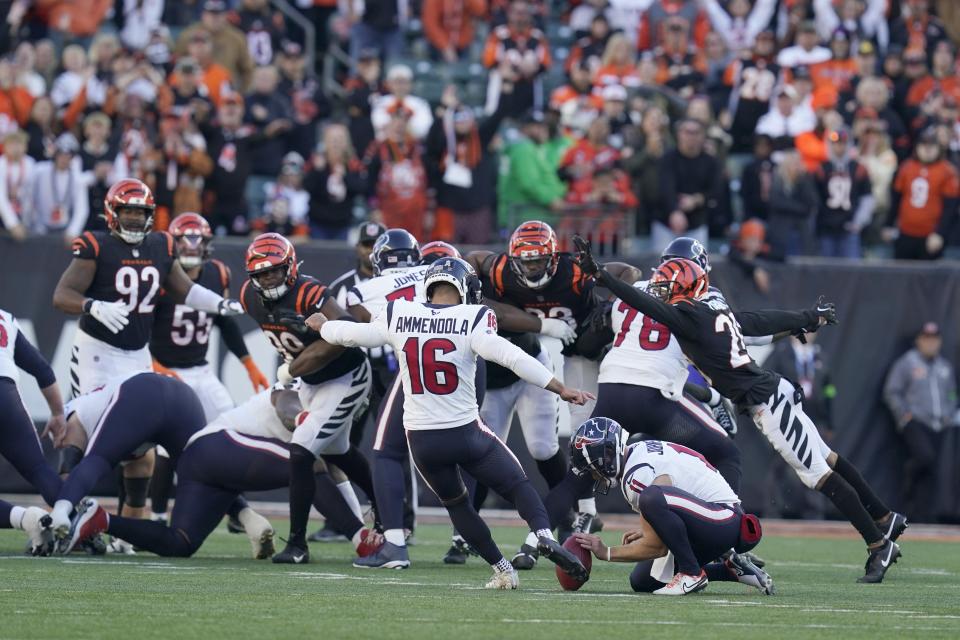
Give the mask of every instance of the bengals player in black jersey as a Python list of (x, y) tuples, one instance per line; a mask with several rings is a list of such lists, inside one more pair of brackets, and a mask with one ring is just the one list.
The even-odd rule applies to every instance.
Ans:
[[(590, 319), (602, 303), (594, 278), (583, 271), (570, 254), (559, 252), (556, 233), (547, 223), (531, 220), (520, 225), (511, 236), (507, 252), (498, 254), (487, 251), (471, 252), (466, 259), (480, 274), (486, 296), (501, 303), (515, 306), (540, 317), (545, 322), (563, 320), (576, 330), (577, 339), (564, 344), (564, 382), (589, 391), (596, 391), (598, 370), (597, 353), (586, 353), (584, 337)], [(506, 440), (514, 413), (518, 413), (526, 444), (541, 473), (552, 489), (567, 473), (567, 461), (557, 439), (559, 405), (552, 396), (520, 380), (501, 367), (491, 364), (487, 368), (487, 393), (481, 408), (481, 418), (501, 439)], [(510, 340), (552, 370), (553, 364), (537, 338), (528, 334), (504, 334)], [(531, 569), (536, 561), (536, 545), (529, 539), (512, 560), (517, 569)], [(632, 284), (639, 276), (639, 270), (622, 263), (611, 263), (610, 270)], [(591, 414), (593, 401), (581, 407), (570, 406), (571, 424), (578, 425)], [(591, 496), (578, 504), (578, 511), (593, 516), (597, 510)]]
[[(248, 353), (239, 324), (234, 318), (209, 314), (175, 302), (165, 290), (161, 290), (156, 308), (150, 346), (154, 370), (180, 379), (198, 395), (208, 423), (234, 406), (231, 396), (207, 360), (210, 335), (214, 324), (218, 327), (225, 344), (246, 368), (254, 391), (270, 388), (269, 382)], [(224, 263), (210, 257), (213, 234), (207, 221), (197, 213), (187, 212), (179, 215), (171, 222), (168, 232), (173, 236), (176, 259), (192, 281), (228, 298), (231, 273)], [(152, 518), (165, 521), (169, 494), (173, 477), (173, 468), (164, 451), (158, 449), (156, 465), (150, 487)]]
[(868, 560), (860, 583), (878, 583), (901, 554), (895, 541), (907, 527), (906, 517), (888, 509), (851, 463), (828, 447), (803, 409), (801, 392), (789, 381), (759, 366), (747, 352), (742, 334), (771, 335), (785, 331), (814, 330), (820, 326), (837, 322), (834, 305), (818, 303), (817, 307), (803, 312), (768, 310), (734, 314), (721, 296), (709, 296), (708, 275), (696, 262), (682, 258), (667, 260), (656, 269), (645, 292), (624, 284), (595, 262), (587, 242), (575, 237), (580, 265), (631, 307), (667, 326), (677, 339), (684, 353), (719, 392), (743, 408), (775, 449), (794, 470), (806, 486), (824, 493), (860, 533), (868, 547)]
[(257, 322), (284, 361), (278, 371), (278, 380), (284, 384), (300, 378), (299, 394), (303, 410), (297, 417), (290, 448), (290, 532), (286, 548), (272, 559), (276, 563), (300, 564), (310, 561), (305, 531), (315, 491), (324, 491), (318, 498), (343, 501), (343, 497), (323, 468), (314, 479), (314, 464), (319, 457), (337, 466), (370, 497), (374, 495), (369, 463), (350, 441), (349, 436), (355, 415), (363, 409), (371, 390), (371, 367), (363, 350), (330, 345), (305, 326), (304, 319), (317, 311), (329, 318), (346, 319), (352, 317), (339, 306), (324, 284), (309, 276), (300, 274), (294, 247), (288, 239), (278, 233), (264, 233), (253, 240), (246, 252), (247, 281), (241, 288), (240, 297), (243, 307)]
[[(104, 215), (109, 231), (87, 231), (73, 241), (73, 259), (57, 283), (53, 298), (54, 307), (68, 314), (81, 316), (71, 355), (71, 385), (74, 396), (89, 392), (116, 377), (152, 369), (148, 346), (159, 293), (164, 288), (175, 302), (184, 302), (192, 308), (219, 315), (237, 315), (243, 313), (240, 304), (193, 282), (175, 259), (174, 240), (167, 232), (152, 232), (155, 203), (150, 187), (135, 179), (122, 179), (111, 187), (104, 200)], [(138, 511), (124, 511), (124, 515), (136, 515), (145, 505), (148, 480), (152, 471), (152, 453), (124, 467), (127, 504)], [(61, 471), (69, 471), (80, 459), (82, 452), (72, 450)]]

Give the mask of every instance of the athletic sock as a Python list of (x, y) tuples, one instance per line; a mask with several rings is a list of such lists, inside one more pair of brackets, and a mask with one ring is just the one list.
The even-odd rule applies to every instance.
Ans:
[(530, 531), (527, 535), (524, 544), (533, 548), (536, 549), (539, 541), (539, 537), (536, 532)]
[(328, 473), (322, 472), (314, 475), (315, 492), (314, 497), (314, 506), (326, 517), (326, 521), (332, 529), (351, 539), (363, 526), (362, 520), (355, 515)]
[(588, 498), (586, 499), (579, 499), (577, 503), (577, 511), (585, 513), (595, 516), (597, 515), (596, 504), (595, 498)]
[(313, 468), (314, 457), (312, 453), (301, 446), (292, 443), (290, 461), (289, 505), (290, 515), (289, 543), (306, 548), (306, 529), (311, 505), (315, 492), (315, 482)]
[(363, 521), (363, 514), (359, 500), (351, 482), (347, 480), (336, 485), (347, 504), (359, 520)]
[(891, 511), (881, 499), (877, 496), (869, 485), (864, 479), (857, 468), (844, 457), (837, 455), (834, 471), (842, 477), (856, 492), (860, 502), (874, 520), (879, 521), (888, 515)]
[(53, 511), (58, 517), (68, 519), (69, 519), (74, 506), (67, 500), (57, 500), (53, 507)]
[(323, 459), (335, 465), (342, 470), (349, 479), (366, 494), (376, 508), (372, 475), (369, 462), (356, 446), (351, 446), (347, 453), (335, 455), (322, 455)]
[(506, 558), (501, 557), (499, 561), (491, 565), (494, 571), (500, 573), (508, 573), (514, 571), (514, 570), (510, 562), (505, 559)]
[(712, 582), (721, 581), (739, 582), (737, 575), (728, 568), (724, 562), (713, 562), (708, 564), (704, 567), (708, 580)]
[(403, 529), (389, 529), (384, 532), (384, 536), (387, 542), (399, 547), (405, 547), (406, 545), (405, 537)]
[(827, 496), (837, 508), (859, 532), (868, 546), (881, 541), (883, 536), (875, 521), (861, 503), (856, 491), (840, 474), (831, 472), (823, 483), (820, 492)]
[(551, 540), (555, 540), (554, 536), (551, 530), (547, 529), (539, 529), (533, 533), (539, 538), (546, 538)]
[[(0, 528), (6, 528), (21, 529), (23, 518), (26, 512), (25, 508), (18, 506), (10, 506), (9, 509), (8, 518), (5, 519), (0, 516)], [(0, 509), (1, 509), (7, 505), (5, 503)], [(7, 521), (10, 525), (6, 525)]]
[(539, 472), (546, 482), (548, 487), (552, 488), (557, 485), (563, 480), (568, 468), (567, 461), (563, 449), (559, 449), (556, 453), (548, 459), (536, 461)]

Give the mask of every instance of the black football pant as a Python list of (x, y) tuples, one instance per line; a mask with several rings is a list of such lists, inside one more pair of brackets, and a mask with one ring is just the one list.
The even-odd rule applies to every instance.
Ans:
[(24, 407), (14, 381), (9, 378), (0, 378), (0, 455), (10, 463), (24, 479), (28, 481), (43, 497), (46, 502), (52, 506), (61, 490), (62, 480), (53, 468), (46, 462), (35, 427)]

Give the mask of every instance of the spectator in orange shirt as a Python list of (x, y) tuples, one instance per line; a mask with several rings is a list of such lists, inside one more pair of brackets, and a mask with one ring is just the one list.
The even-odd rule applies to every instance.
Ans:
[(957, 213), (957, 200), (960, 195), (960, 178), (956, 169), (945, 160), (935, 131), (931, 128), (923, 132), (917, 142), (914, 156), (901, 165), (892, 187), (891, 223), (896, 222), (896, 229), (887, 229), (886, 238), (894, 238), (894, 257), (898, 259), (930, 260), (939, 258), (942, 254), (945, 241), (956, 221)]
[(702, 10), (697, 0), (662, 0), (652, 3), (642, 16), (638, 30), (637, 47), (640, 51), (650, 50), (662, 45), (666, 26), (670, 20), (681, 20), (685, 22), (688, 30), (696, 46), (701, 49), (705, 44), (706, 37), (711, 28), (706, 12)]
[[(212, 35), (204, 29), (198, 29), (192, 34), (188, 43), (188, 52), (200, 67), (202, 83), (206, 90), (206, 95), (218, 108), (224, 95), (233, 91), (233, 84), (231, 74), (226, 68), (214, 61)], [(176, 83), (175, 75), (168, 81)]]
[(931, 60), (932, 66), (930, 72), (912, 82), (906, 96), (906, 105), (911, 108), (918, 108), (932, 92), (937, 92), (950, 95), (955, 99), (960, 100), (960, 79), (956, 76), (955, 67), (955, 53), (953, 45), (948, 41), (944, 40), (938, 42), (933, 50)]
[(35, 5), (37, 12), (45, 15), (47, 24), (52, 38), (61, 44), (67, 41), (75, 42), (86, 48), (93, 36), (98, 30), (105, 17), (107, 12), (115, 3), (111, 0), (36, 0)]
[(569, 68), (568, 75), (568, 83), (554, 90), (551, 95), (549, 104), (551, 108), (560, 112), (562, 121), (565, 127), (583, 131), (592, 120), (599, 114), (603, 107), (603, 100), (599, 93), (594, 92), (589, 70), (579, 62)]
[(849, 89), (850, 81), (857, 73), (858, 68), (855, 60), (851, 58), (851, 49), (850, 34), (842, 27), (834, 31), (829, 44), (832, 55), (830, 60), (811, 65), (810, 70), (815, 89), (829, 85), (833, 87), (838, 93)]
[(26, 89), (14, 84), (15, 72), (12, 62), (7, 59), (0, 59), (0, 136), (4, 136), (20, 127), (25, 126), (29, 118), (30, 112), (34, 99)]
[(568, 149), (561, 159), (558, 170), (559, 176), (572, 187), (579, 181), (589, 179), (598, 166), (616, 163), (620, 158), (620, 153), (609, 144), (610, 126), (606, 118), (600, 117), (591, 122), (585, 136)]
[(568, 191), (565, 199), (568, 204), (575, 205), (574, 216), (562, 216), (558, 226), (558, 233), (563, 238), (570, 237), (574, 234), (582, 235), (601, 245), (610, 244), (622, 230), (624, 218), (638, 206), (638, 201), (630, 186), (629, 177), (609, 159), (595, 166), (591, 175), (576, 181)]
[(637, 70), (636, 59), (629, 41), (623, 34), (617, 33), (610, 37), (603, 55), (600, 67), (593, 73), (593, 82), (595, 86), (600, 87), (613, 84), (623, 86), (627, 88), (636, 87), (642, 83)]
[(468, 49), (474, 37), (474, 20), (484, 17), (487, 9), (485, 0), (424, 0), (421, 12), (424, 33), (431, 46), (431, 54), (434, 59), (442, 59), (446, 62), (451, 63), (461, 59)]

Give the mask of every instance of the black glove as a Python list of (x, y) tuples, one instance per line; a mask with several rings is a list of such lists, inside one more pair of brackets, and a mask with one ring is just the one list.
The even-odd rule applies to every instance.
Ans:
[(576, 249), (576, 260), (586, 275), (594, 276), (599, 272), (600, 268), (592, 256), (591, 243), (576, 234), (573, 238), (573, 242)]
[(270, 314), (268, 317), (269, 322), (281, 325), (288, 329), (292, 332), (299, 335), (307, 335), (313, 331), (306, 325), (304, 316), (291, 311), (279, 310)]
[(821, 317), (825, 322), (825, 324), (830, 325), (838, 324), (838, 319), (835, 304), (824, 300), (824, 296), (821, 295), (814, 306), (806, 312), (811, 319), (810, 323), (801, 329), (793, 333), (801, 342), (806, 343), (804, 335), (808, 333), (815, 333), (821, 326)]

